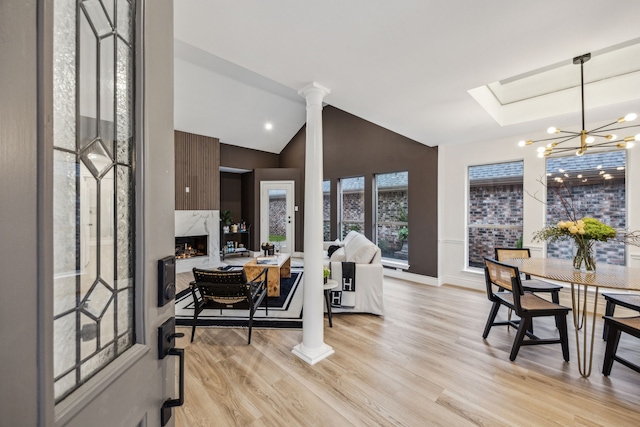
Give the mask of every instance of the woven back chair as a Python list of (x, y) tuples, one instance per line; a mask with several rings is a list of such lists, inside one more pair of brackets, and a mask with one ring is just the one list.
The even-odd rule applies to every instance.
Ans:
[[(530, 275), (525, 275), (525, 279), (522, 283), (524, 290), (527, 291), (539, 293), (549, 293), (553, 302), (559, 305), (559, 293), (563, 286), (535, 279), (531, 279)], [(502, 262), (512, 259), (517, 259), (530, 258), (530, 250), (527, 248), (501, 248), (494, 248), (495, 259)]]
[(229, 309), (240, 310), (244, 309), (248, 310), (248, 344), (250, 344), (254, 313), (263, 301), (265, 301), (265, 309), (268, 316), (267, 281), (268, 268), (264, 268), (258, 276), (248, 281), (244, 270), (234, 271), (227, 271), (205, 270), (193, 268), (194, 280), (191, 284), (191, 290), (194, 302), (194, 314), (191, 339), (193, 343), (199, 314), (205, 309)]
[[(535, 345), (561, 343), (564, 361), (569, 361), (569, 350), (566, 318), (570, 308), (543, 299), (523, 289), (518, 268), (497, 261), (489, 258), (485, 258), (485, 278), (488, 297), (493, 303), (483, 335), (486, 340), (492, 325), (507, 325), (517, 326), (517, 331), (511, 351), (510, 360), (515, 360), (522, 345)], [(551, 339), (543, 339), (536, 336), (529, 330), (534, 317), (542, 317), (551, 315), (555, 318), (560, 337)], [(495, 322), (497, 313), (501, 305), (513, 310), (520, 317), (520, 321)]]

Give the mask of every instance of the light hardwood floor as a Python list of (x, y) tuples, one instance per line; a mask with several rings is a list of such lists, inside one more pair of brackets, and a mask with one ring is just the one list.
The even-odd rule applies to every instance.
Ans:
[[(325, 322), (325, 341), (336, 353), (312, 367), (294, 356), (290, 350), (302, 340), (302, 330), (253, 330), (252, 345), (246, 345), (246, 329), (197, 328), (195, 342), (189, 343), (190, 329), (178, 328), (186, 334), (176, 344), (186, 350), (186, 403), (174, 412), (177, 427), (214, 426), (591, 426), (640, 426), (640, 375), (616, 362), (609, 378), (601, 374), (604, 343), (598, 338), (595, 343), (593, 375), (588, 379), (581, 378), (578, 372), (572, 319), (570, 314), (571, 362), (564, 363), (559, 345), (523, 347), (514, 363), (508, 357), (515, 331), (502, 326), (494, 327), (486, 341), (481, 336), (490, 306), (485, 294), (453, 286), (432, 287), (385, 277), (385, 316), (350, 314), (334, 315), (332, 329)], [(619, 352), (640, 360), (640, 340), (622, 336)], [(552, 318), (534, 322), (537, 335), (556, 334)], [(185, 274), (179, 277), (183, 287), (189, 276)], [(562, 300), (568, 304), (568, 292), (563, 291)], [(601, 318), (595, 334), (601, 333)]]

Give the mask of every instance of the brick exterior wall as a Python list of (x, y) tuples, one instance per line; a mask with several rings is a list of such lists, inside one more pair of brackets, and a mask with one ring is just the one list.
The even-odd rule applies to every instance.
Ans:
[[(607, 180), (601, 179), (596, 181), (590, 180), (587, 185), (572, 185), (567, 187), (571, 193), (571, 199), (579, 216), (593, 217), (616, 229), (626, 229), (626, 188), (624, 179), (617, 179)], [(621, 265), (625, 264), (626, 249), (624, 244), (617, 242), (596, 242), (594, 246), (596, 257), (596, 262)], [(566, 214), (559, 197), (555, 195), (553, 191), (547, 191), (547, 198), (548, 213), (547, 218), (547, 224), (554, 224), (562, 220), (566, 220)], [(573, 256), (574, 246), (572, 241), (568, 240), (547, 245), (547, 256), (551, 257), (568, 259)]]
[[(483, 256), (494, 256), (494, 247), (514, 247), (522, 234), (523, 185), (487, 185), (470, 187), (469, 220), (470, 225), (478, 224), (505, 225), (520, 226), (516, 228), (469, 227), (469, 267), (483, 267)], [(626, 211), (625, 207), (626, 191), (624, 178), (623, 179), (601, 180), (584, 185), (571, 185), (571, 199), (575, 201), (575, 207), (580, 216), (592, 216), (617, 229), (624, 229), (626, 225)], [(615, 242), (598, 242), (594, 245), (597, 262), (624, 265), (626, 249), (623, 244)], [(547, 224), (554, 224), (561, 220), (567, 219), (560, 200), (552, 191), (548, 191), (547, 208), (548, 206)], [(547, 245), (547, 257), (569, 259), (573, 256), (574, 246), (572, 241), (568, 240)]]
[[(469, 196), (469, 225), (479, 225), (479, 227), (469, 227), (469, 266), (482, 268), (484, 256), (494, 257), (494, 247), (515, 247), (518, 240), (522, 235), (523, 201), (523, 184), (505, 184), (503, 185), (493, 185), (471, 186)], [(501, 228), (483, 227), (483, 225), (513, 226), (509, 228)]]

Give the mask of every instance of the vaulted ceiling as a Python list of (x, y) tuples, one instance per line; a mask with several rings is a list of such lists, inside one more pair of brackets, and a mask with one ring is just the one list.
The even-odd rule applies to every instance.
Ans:
[[(384, 0), (181, 0), (174, 3), (175, 127), (179, 130), (217, 137), (224, 143), (278, 153), (305, 122), (305, 100), (296, 92), (313, 80), (331, 90), (324, 102), (429, 146), (507, 138), (531, 133), (533, 138), (551, 124), (564, 127), (580, 126), (580, 73), (571, 58), (591, 51), (595, 58), (585, 65), (585, 104), (588, 120), (599, 121), (620, 117), (632, 110), (640, 115), (640, 4), (639, 0), (602, 1), (598, 0), (483, 0), (406, 0), (395, 2)], [(272, 130), (264, 129), (267, 122), (272, 123)]]

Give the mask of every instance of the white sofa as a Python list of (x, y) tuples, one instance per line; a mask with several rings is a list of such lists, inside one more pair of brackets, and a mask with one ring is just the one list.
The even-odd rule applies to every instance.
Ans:
[[(332, 293), (332, 313), (352, 312), (357, 313), (369, 313), (377, 315), (384, 315), (383, 290), (383, 267), (381, 263), (381, 249), (363, 235), (355, 231), (351, 231), (342, 241), (324, 242), (324, 248), (326, 252), (331, 246), (340, 246), (330, 257), (325, 251), (325, 266), (331, 270), (331, 279), (338, 282), (338, 286)], [(351, 293), (341, 292), (344, 284), (342, 270), (342, 262), (355, 262), (355, 292)], [(349, 289), (347, 284), (343, 289)]]

